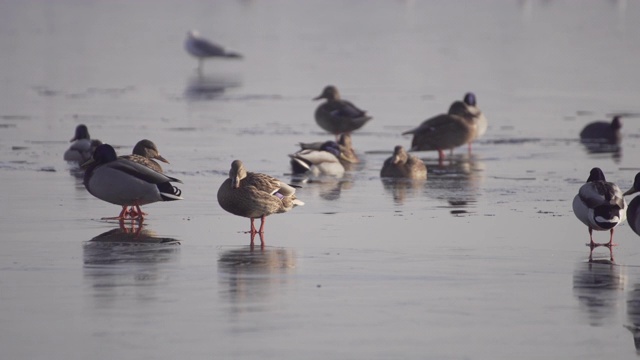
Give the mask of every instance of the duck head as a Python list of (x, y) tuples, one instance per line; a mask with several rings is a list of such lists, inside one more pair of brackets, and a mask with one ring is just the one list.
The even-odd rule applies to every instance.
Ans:
[(398, 145), (394, 148), (394, 153), (392, 157), (392, 160), (394, 164), (401, 164), (406, 163), (408, 156), (406, 152), (403, 147), (404, 146)]
[(473, 92), (469, 92), (465, 94), (463, 102), (471, 106), (476, 106), (476, 97), (474, 93)]
[(69, 141), (71, 142), (82, 139), (90, 139), (90, 137), (87, 126), (83, 124), (81, 124), (76, 127), (75, 132), (75, 136)]
[(247, 172), (243, 165), (242, 161), (238, 160), (234, 160), (231, 165), (231, 168), (229, 172), (229, 177), (231, 180), (231, 185), (233, 189), (239, 188), (241, 180), (247, 176)]
[(640, 191), (640, 172), (636, 174), (632, 187), (627, 191), (623, 194), (625, 196), (633, 194), (639, 191)]
[(156, 159), (165, 163), (169, 163), (170, 162), (160, 155), (155, 143), (147, 139), (143, 139), (136, 144), (134, 148), (132, 153), (138, 155), (142, 156), (149, 159)]
[(586, 182), (602, 181), (606, 181), (605, 176), (601, 169), (597, 167), (595, 167), (590, 171), (590, 175)]
[(325, 87), (320, 95), (312, 99), (315, 100), (325, 99), (330, 100), (336, 100), (340, 99), (340, 96), (338, 91), (336, 87), (332, 85), (329, 85)]

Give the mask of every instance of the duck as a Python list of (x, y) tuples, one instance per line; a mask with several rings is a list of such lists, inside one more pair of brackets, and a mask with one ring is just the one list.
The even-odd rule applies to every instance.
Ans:
[(189, 54), (198, 59), (198, 72), (201, 72), (203, 68), (203, 61), (208, 58), (217, 58), (240, 59), (244, 56), (236, 52), (228, 51), (223, 47), (208, 40), (202, 37), (197, 30), (191, 30), (187, 32), (187, 36), (185, 40), (185, 49)]
[(587, 124), (580, 133), (581, 142), (586, 143), (597, 143), (613, 145), (619, 145), (621, 141), (622, 137), (620, 130), (622, 126), (621, 116), (614, 116), (610, 122), (602, 121), (598, 121)]
[(439, 164), (442, 165), (445, 157), (444, 150), (452, 150), (453, 148), (467, 144), (475, 138), (476, 134), (476, 126), (461, 116), (453, 114), (439, 114), (422, 122), (419, 126), (411, 130), (402, 133), (402, 135), (413, 135), (410, 151), (422, 151), (437, 150), (439, 155)]
[[(360, 162), (359, 158), (354, 150), (352, 141), (351, 134), (347, 133), (344, 133), (339, 135), (337, 143), (340, 151), (339, 159), (342, 165), (347, 169)], [(301, 150), (305, 150), (309, 149), (314, 150), (320, 150), (322, 146), (325, 142), (321, 140), (320, 142), (304, 143), (299, 143)]]
[(488, 126), (488, 122), (482, 111), (477, 106), (477, 102), (476, 95), (472, 92), (467, 92), (464, 96), (462, 101), (456, 101), (451, 104), (448, 111), (448, 114), (453, 115), (457, 115), (462, 117), (471, 123), (475, 125), (476, 129), (475, 136), (468, 144), (468, 151), (471, 152), (471, 145), (473, 141), (481, 137), (486, 133)]
[(341, 133), (350, 133), (364, 126), (372, 117), (366, 114), (366, 111), (362, 110), (349, 101), (341, 99), (340, 93), (336, 87), (332, 85), (328, 85), (323, 90), (321, 94), (312, 100), (326, 99), (326, 101), (319, 105), (315, 112), (315, 118), (316, 122), (321, 128), (330, 133), (336, 135), (336, 140)]
[(384, 178), (402, 178), (420, 180), (427, 180), (427, 168), (423, 161), (417, 157), (407, 153), (402, 145), (395, 146), (393, 155), (385, 160), (381, 169), (380, 176)]
[(63, 158), (66, 161), (81, 164), (89, 160), (98, 146), (102, 144), (101, 140), (91, 139), (86, 125), (82, 124), (76, 126), (74, 137), (69, 141), (73, 143), (64, 153)]
[[(629, 225), (636, 234), (640, 235), (640, 196), (636, 196), (629, 204), (626, 213)], [(623, 194), (623, 196), (627, 196), (640, 192), (640, 171), (635, 176), (633, 184), (630, 189)]]
[(143, 139), (136, 143), (133, 149), (132, 154), (128, 155), (123, 155), (119, 157), (138, 163), (147, 167), (159, 173), (163, 173), (163, 170), (160, 164), (153, 160), (155, 159), (168, 164), (170, 162), (160, 155), (159, 151), (156, 145), (153, 141), (147, 139)]
[[(580, 187), (578, 194), (574, 197), (573, 204), (573, 210), (576, 217), (588, 227), (590, 238), (589, 246), (593, 247), (600, 246), (605, 246), (609, 247), (614, 246), (613, 240), (614, 228), (625, 220), (626, 216), (627, 205), (622, 192), (616, 184), (606, 181), (603, 171), (597, 167), (593, 167), (591, 171), (586, 183)], [(606, 231), (610, 231), (610, 239), (608, 243), (594, 243), (592, 235), (592, 230)]]
[(293, 173), (296, 174), (309, 174), (313, 176), (328, 176), (341, 177), (345, 174), (345, 169), (340, 160), (341, 156), (341, 152), (338, 144), (334, 141), (325, 141), (318, 150), (309, 148), (301, 150), (293, 154), (289, 155)]
[[(161, 201), (168, 201), (183, 200), (180, 189), (170, 183), (174, 182), (183, 183), (180, 180), (155, 171), (139, 163), (123, 158), (119, 158), (111, 144), (102, 144), (96, 148), (92, 158), (81, 166), (85, 167), (84, 185), (88, 192), (97, 198), (110, 203), (122, 206), (122, 212), (116, 217), (103, 219), (115, 219), (122, 220), (128, 217), (135, 218), (142, 221), (145, 214), (141, 211), (140, 206)], [(128, 209), (129, 205), (136, 208), (135, 212), (131, 213)]]
[[(251, 225), (250, 234), (264, 233), (266, 217), (272, 214), (287, 212), (297, 206), (301, 206), (305, 204), (295, 196), (296, 186), (290, 185), (268, 175), (260, 173), (248, 172), (241, 160), (234, 160), (231, 164), (229, 176), (221, 185), (217, 194), (218, 204), (226, 211), (235, 215), (250, 218)], [(261, 218), (260, 228), (256, 229), (253, 221), (257, 218)]]

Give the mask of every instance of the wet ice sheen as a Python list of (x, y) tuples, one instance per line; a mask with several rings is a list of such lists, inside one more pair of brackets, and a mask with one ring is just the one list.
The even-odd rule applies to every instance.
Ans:
[[(71, 4), (59, 2), (0, 2), (0, 46), (0, 70), (0, 175), (3, 185), (0, 266), (0, 347), (3, 359), (173, 359), (177, 358), (266, 359), (591, 359), (636, 357), (640, 279), (640, 241), (625, 223), (616, 228), (613, 264), (607, 249), (596, 249), (590, 265), (587, 229), (571, 213), (571, 200), (591, 167), (600, 166), (609, 179), (628, 189), (637, 170), (638, 127), (632, 117), (624, 123), (620, 152), (594, 152), (577, 141), (583, 125), (621, 112), (638, 113), (638, 73), (634, 61), (639, 55), (638, 3), (621, 1), (584, 4), (563, 1), (481, 2), (339, 2), (329, 7), (325, 1), (174, 3), (148, 2)], [(119, 207), (95, 199), (83, 189), (82, 174), (61, 160), (70, 133), (78, 123), (87, 123), (92, 135), (113, 145), (121, 155), (143, 137), (153, 139), (171, 161), (164, 171), (183, 180), (184, 201), (144, 206), (148, 216), (141, 231), (98, 219), (118, 214)], [(470, 157), (462, 147), (438, 169), (436, 152), (416, 152), (429, 166), (427, 182), (390, 182), (379, 179), (380, 166), (396, 144), (408, 147), (411, 138), (399, 134), (442, 111), (468, 91), (474, 92), (490, 126)], [(341, 178), (301, 179), (291, 175), (287, 155), (297, 150), (298, 143), (331, 140), (314, 122), (312, 97), (330, 82), (374, 117), (352, 139), (362, 163)], [(251, 249), (246, 219), (230, 215), (218, 207), (215, 194), (236, 157), (252, 169), (303, 186), (298, 192), (307, 205), (270, 218), (263, 249), (257, 237)], [(246, 55), (237, 63), (209, 61), (201, 78), (181, 45), (185, 30), (196, 28)], [(596, 232), (596, 241), (605, 241), (609, 234)]]

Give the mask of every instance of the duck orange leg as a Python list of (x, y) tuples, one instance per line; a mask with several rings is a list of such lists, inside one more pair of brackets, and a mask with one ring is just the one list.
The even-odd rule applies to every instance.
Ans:
[(251, 225), (249, 234), (250, 232), (253, 236), (254, 235), (258, 232), (257, 231), (254, 224), (254, 220), (255, 220), (254, 218), (250, 218), (250, 223)]
[(260, 227), (258, 231), (260, 235), (264, 234), (264, 229), (266, 218), (266, 217), (264, 214), (261, 218), (261, 223)]

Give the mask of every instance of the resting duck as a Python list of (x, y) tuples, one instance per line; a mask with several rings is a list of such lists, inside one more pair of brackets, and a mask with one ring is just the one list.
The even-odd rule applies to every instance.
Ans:
[(215, 44), (201, 36), (198, 31), (192, 30), (187, 33), (187, 37), (185, 41), (185, 48), (188, 53), (198, 59), (198, 71), (202, 71), (204, 59), (217, 57), (220, 58), (224, 58), (237, 59), (242, 58), (241, 54), (225, 50), (222, 46)]
[(315, 118), (318, 125), (323, 129), (337, 136), (343, 133), (349, 133), (360, 128), (373, 117), (366, 115), (366, 111), (360, 109), (350, 102), (345, 100), (341, 99), (339, 92), (335, 86), (329, 85), (324, 88), (322, 93), (312, 100), (326, 99), (326, 101), (317, 107), (315, 114)]
[(419, 180), (423, 180), (427, 178), (427, 170), (426, 166), (422, 160), (412, 155), (408, 154), (402, 146), (400, 144), (394, 148), (394, 154), (385, 161), (381, 170), (380, 176), (382, 177), (414, 179)]
[[(228, 178), (223, 182), (218, 191), (217, 196), (218, 202), (224, 210), (235, 215), (250, 218), (251, 223), (250, 234), (264, 233), (265, 220), (266, 216), (276, 213), (284, 213), (296, 206), (301, 206), (305, 204), (296, 198), (294, 187), (268, 175), (259, 173), (247, 172), (241, 160), (233, 160)], [(253, 223), (255, 218), (261, 218), (261, 226), (257, 231)]]
[(338, 144), (334, 141), (327, 141), (321, 145), (318, 150), (310, 149), (305, 149), (289, 155), (293, 173), (296, 174), (310, 174), (314, 176), (320, 176), (325, 175), (339, 177), (344, 175), (345, 169), (340, 160), (341, 156), (341, 152)]
[[(463, 101), (455, 101), (449, 108), (448, 114), (453, 115), (457, 115), (462, 117), (476, 126), (476, 132), (473, 140), (479, 138), (485, 134), (488, 127), (488, 122), (482, 111), (477, 106), (476, 97), (473, 92), (469, 92), (464, 95)], [(468, 144), (468, 151), (471, 152), (471, 140)]]
[[(627, 207), (621, 191), (618, 186), (611, 182), (607, 182), (601, 169), (597, 167), (592, 169), (586, 183), (580, 187), (578, 194), (574, 197), (573, 204), (573, 209), (574, 213), (578, 219), (588, 226), (590, 237), (590, 246), (605, 246), (609, 247), (614, 246), (613, 241), (614, 228), (619, 224), (624, 221), (626, 216), (625, 212)], [(610, 231), (610, 239), (608, 243), (600, 244), (594, 242), (592, 236), (592, 230)]]
[[(353, 147), (352, 142), (351, 135), (347, 133), (339, 134), (339, 138), (337, 142), (340, 153), (339, 159), (342, 165), (347, 169), (360, 162), (360, 161)], [(326, 142), (315, 142), (311, 143), (299, 143), (301, 150), (320, 150), (322, 146)]]
[[(629, 204), (626, 214), (627, 216), (628, 222), (631, 228), (636, 234), (640, 235), (640, 196), (636, 196)], [(635, 175), (633, 184), (631, 188), (622, 195), (626, 196), (636, 193), (640, 191), (640, 172)]]
[(137, 143), (134, 147), (131, 155), (124, 155), (119, 157), (141, 164), (148, 167), (160, 173), (164, 173), (162, 167), (155, 161), (152, 159), (156, 159), (162, 162), (169, 164), (169, 162), (164, 157), (160, 155), (158, 150), (155, 144), (151, 140), (143, 139)]
[(413, 136), (411, 151), (422, 151), (437, 150), (439, 155), (439, 162), (441, 166), (445, 157), (444, 150), (451, 149), (471, 142), (476, 137), (476, 126), (461, 116), (449, 114), (441, 114), (426, 120), (418, 127), (403, 133), (403, 135), (412, 134)]
[(614, 145), (620, 144), (622, 138), (620, 130), (622, 126), (620, 116), (614, 116), (611, 122), (599, 121), (593, 122), (585, 126), (580, 133), (580, 138), (582, 142), (593, 143), (598, 143)]
[[(122, 211), (116, 219), (125, 219), (127, 214), (142, 220), (144, 215), (139, 207), (143, 205), (160, 201), (167, 201), (182, 200), (181, 190), (171, 184), (171, 182), (183, 183), (179, 180), (157, 172), (141, 164), (122, 158), (118, 158), (113, 147), (105, 143), (97, 147), (91, 160), (82, 165), (85, 169), (84, 184), (89, 193), (103, 201), (122, 206)], [(128, 211), (127, 206), (135, 207), (136, 212), (131, 215)]]
[(87, 126), (82, 123), (75, 128), (75, 136), (69, 141), (74, 143), (65, 152), (63, 156), (65, 161), (74, 162), (81, 164), (89, 160), (98, 146), (103, 143), (99, 140), (91, 140), (90, 137)]

